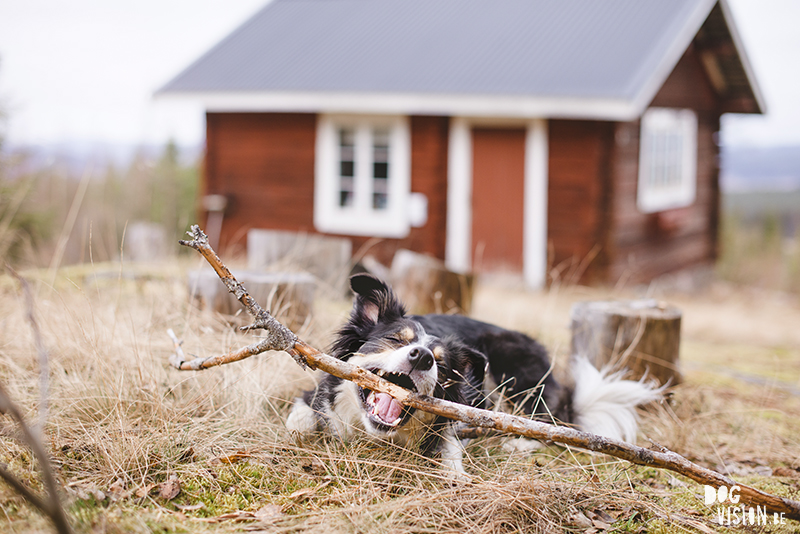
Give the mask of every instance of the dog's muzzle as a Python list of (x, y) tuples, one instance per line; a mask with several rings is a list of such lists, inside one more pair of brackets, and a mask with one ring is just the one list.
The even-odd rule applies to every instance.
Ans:
[[(390, 432), (404, 425), (410, 419), (414, 412), (413, 408), (405, 407), (389, 394), (377, 392), (364, 388), (359, 388), (361, 399), (366, 413), (371, 424), (378, 430), (385, 432)], [(432, 353), (427, 347), (417, 346), (410, 349), (407, 355), (407, 361), (410, 368), (409, 373), (394, 371), (389, 371), (379, 368), (367, 368), (372, 372), (394, 384), (412, 391), (419, 391), (411, 373), (425, 373), (431, 370), (434, 365), (434, 358)]]

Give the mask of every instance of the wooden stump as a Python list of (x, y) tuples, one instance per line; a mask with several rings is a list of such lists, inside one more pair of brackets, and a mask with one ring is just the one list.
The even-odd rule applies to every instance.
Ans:
[(247, 235), (247, 265), (249, 270), (292, 271), (302, 270), (309, 273), (331, 288), (339, 295), (349, 294), (347, 279), (351, 267), (352, 245), (350, 239), (298, 232), (278, 230), (250, 229)]
[(474, 275), (456, 273), (446, 269), (443, 262), (433, 257), (406, 250), (399, 250), (394, 257), (391, 268), (391, 282), (394, 289), (411, 313), (420, 314), (457, 312), (467, 314), (471, 308), (474, 289)]
[(679, 309), (653, 300), (636, 300), (632, 301), (600, 301), (575, 303), (571, 309), (572, 355), (584, 355), (598, 368), (610, 363), (615, 369), (629, 369), (629, 378), (636, 379), (646, 376), (657, 379), (660, 384), (676, 384), (680, 382), (679, 355), (681, 313)]
[[(291, 329), (297, 331), (311, 315), (315, 288), (315, 278), (307, 273), (264, 273), (241, 271), (233, 271), (234, 276), (239, 280), (253, 298), (265, 309)], [(190, 294), (198, 303), (201, 309), (209, 309), (225, 315), (234, 315), (242, 309), (241, 304), (223, 285), (214, 271), (209, 269), (190, 271), (188, 275), (188, 287)]]

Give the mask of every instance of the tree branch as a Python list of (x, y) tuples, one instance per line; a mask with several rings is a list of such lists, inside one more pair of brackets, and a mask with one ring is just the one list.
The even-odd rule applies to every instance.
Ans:
[[(191, 241), (179, 240), (180, 244), (195, 249), (208, 261), (230, 293), (235, 296), (254, 319), (254, 324), (240, 328), (244, 331), (256, 329), (263, 329), (267, 336), (261, 343), (249, 346), (258, 352), (248, 352), (239, 354), (232, 359), (214, 360), (219, 363), (209, 363), (192, 369), (204, 368), (240, 360), (267, 350), (284, 351), (289, 352), (301, 366), (305, 367), (306, 363), (295, 353), (290, 352), (292, 348), (298, 340), (296, 335), (273, 317), (252, 298), (224, 264), (208, 242), (208, 237), (197, 225), (193, 225), (190, 233), (193, 237)], [(256, 345), (263, 348), (255, 349)]]
[(404, 405), (479, 427), (603, 453), (640, 465), (670, 470), (702, 484), (714, 486), (739, 486), (741, 503), (756, 506), (763, 506), (772, 512), (784, 513), (787, 518), (800, 520), (800, 502), (776, 496), (737, 482), (721, 474), (693, 463), (684, 457), (663, 447), (658, 450), (647, 449), (623, 442), (595, 435), (567, 427), (548, 424), (508, 414), (480, 409), (418, 394), (391, 383), (364, 369), (325, 354), (304, 342), (260, 307), (224, 265), (208, 244), (207, 237), (196, 224), (192, 229), (193, 240), (180, 243), (196, 249), (207, 259), (231, 293), (235, 295), (255, 319), (254, 325), (244, 329), (261, 328), (267, 332), (267, 337), (260, 342), (224, 355), (188, 361), (172, 356), (169, 363), (181, 370), (199, 370), (240, 360), (267, 350), (286, 351), (303, 366), (322, 370), (340, 378), (351, 381), (364, 388), (388, 394)]

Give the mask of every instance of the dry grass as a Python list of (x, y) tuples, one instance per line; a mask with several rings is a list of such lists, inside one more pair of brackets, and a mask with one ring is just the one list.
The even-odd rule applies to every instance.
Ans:
[[(710, 510), (696, 497), (703, 489), (664, 473), (553, 446), (529, 455), (504, 453), (500, 436), (476, 440), (468, 448), (467, 470), (474, 476), (474, 484), (451, 486), (432, 461), (415, 452), (359, 439), (345, 443), (327, 438), (298, 442), (282, 427), (291, 397), (314, 380), (283, 354), (270, 354), (200, 373), (179, 373), (165, 364), (172, 347), (165, 330), (172, 327), (183, 340), (185, 352), (205, 357), (251, 342), (249, 337), (235, 333), (223, 319), (190, 307), (184, 284), (185, 265), (175, 264), (148, 271), (110, 265), (61, 270), (53, 288), (40, 281), (36, 291), (37, 314), (51, 355), (50, 413), (47, 434), (54, 465), (65, 489), (69, 517), (78, 532), (187, 532), (260, 530), (271, 532), (535, 532), (578, 531), (669, 532), (709, 528)], [(729, 292), (723, 286), (698, 295), (659, 295), (677, 303), (685, 311), (683, 355), (687, 381), (675, 391), (672, 402), (645, 415), (642, 434), (709, 467), (728, 468), (747, 482), (779, 494), (800, 498), (800, 445), (800, 337), (800, 305), (796, 297)], [(539, 336), (564, 363), (569, 340), (567, 311), (574, 300), (608, 297), (610, 292), (575, 287), (530, 294), (511, 286), (482, 286), (476, 299), (476, 315)], [(38, 387), (36, 356), (17, 287), (9, 278), (0, 278), (0, 378), (31, 420), (36, 418)], [(48, 532), (51, 527), (5, 485), (0, 484), (1, 532)], [(348, 311), (348, 302), (321, 299), (301, 336), (321, 348)], [(0, 418), (0, 461), (36, 487), (41, 487), (30, 454), (14, 440), (9, 420)], [(173, 499), (159, 497), (157, 484), (177, 475), (182, 492)]]

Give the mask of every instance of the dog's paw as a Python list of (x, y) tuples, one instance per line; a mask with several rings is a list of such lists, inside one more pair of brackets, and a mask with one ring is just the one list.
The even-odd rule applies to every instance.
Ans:
[(299, 397), (295, 403), (285, 423), (286, 428), (292, 432), (296, 432), (302, 435), (311, 433), (315, 431), (317, 427), (317, 417), (313, 410)]
[(448, 483), (453, 486), (468, 484), (472, 484), (474, 482), (473, 477), (468, 474), (462, 470), (447, 469), (444, 473), (444, 477)]
[(508, 453), (529, 453), (540, 449), (545, 446), (539, 441), (523, 437), (517, 438), (510, 438), (505, 441), (502, 446), (503, 450)]

